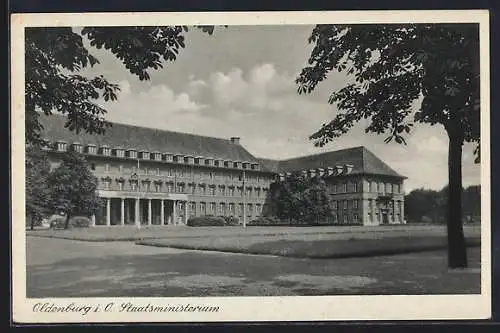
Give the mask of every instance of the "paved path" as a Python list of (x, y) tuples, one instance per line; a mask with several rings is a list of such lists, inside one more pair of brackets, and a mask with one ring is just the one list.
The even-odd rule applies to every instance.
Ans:
[(460, 272), (446, 269), (446, 252), (440, 251), (381, 257), (338, 259), (303, 259), (208, 252), (146, 247), (129, 242), (84, 242), (34, 237), (27, 237), (27, 297), (113, 297), (128, 296), (157, 297), (180, 296), (254, 296), (279, 295), (385, 294), (466, 293), (478, 293), (480, 284), (479, 265), (479, 248), (469, 249), (471, 269)]

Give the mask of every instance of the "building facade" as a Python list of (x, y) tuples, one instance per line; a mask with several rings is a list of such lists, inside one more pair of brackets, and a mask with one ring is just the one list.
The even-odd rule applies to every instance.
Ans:
[(41, 115), (44, 137), (49, 143), (48, 150), (52, 167), (56, 167), (60, 160), (59, 155), (71, 150), (84, 154), (92, 171), (99, 180), (98, 194), (105, 202), (103, 209), (91, 218), (94, 226), (157, 225), (185, 225), (189, 217), (207, 215), (236, 217), (240, 222), (253, 220), (266, 212), (266, 202), (272, 182), (298, 171), (306, 177), (324, 177), (333, 199), (336, 213), (328, 220), (333, 224), (350, 224), (373, 225), (392, 223), (402, 223), (404, 219), (404, 177), (398, 174), (364, 147), (359, 147), (280, 161), (256, 158), (241, 145), (237, 137), (226, 139), (201, 136), (114, 123), (103, 135), (76, 134), (65, 129), (65, 117), (53, 115), (49, 117)]

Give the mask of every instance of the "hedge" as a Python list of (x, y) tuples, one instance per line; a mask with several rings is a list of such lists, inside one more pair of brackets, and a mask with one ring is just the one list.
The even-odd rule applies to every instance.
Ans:
[(213, 226), (225, 226), (226, 224), (224, 218), (220, 217), (212, 216), (201, 216), (197, 217), (192, 217), (188, 219), (187, 224), (187, 225), (192, 227)]

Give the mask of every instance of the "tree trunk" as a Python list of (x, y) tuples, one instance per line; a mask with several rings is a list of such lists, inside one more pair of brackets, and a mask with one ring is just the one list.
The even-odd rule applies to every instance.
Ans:
[(463, 142), (459, 136), (453, 134), (452, 131), (448, 131), (449, 141), (448, 177), (449, 181), (448, 187), (447, 210), (447, 225), (448, 247), (448, 266), (451, 268), (463, 268), (467, 267), (467, 257), (465, 240), (462, 223), (462, 202), (461, 198), (462, 194), (462, 146)]
[(33, 230), (34, 230), (34, 224), (35, 222), (34, 217), (35, 216), (31, 215), (31, 220), (30, 218), (31, 222), (30, 229)]
[(65, 225), (64, 229), (68, 229), (69, 228), (70, 214), (67, 214), (66, 217)]

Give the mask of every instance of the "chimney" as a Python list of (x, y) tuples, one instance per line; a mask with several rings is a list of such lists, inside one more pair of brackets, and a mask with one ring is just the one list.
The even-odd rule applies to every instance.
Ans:
[(230, 140), (232, 143), (236, 144), (240, 144), (240, 137), (231, 137)]

